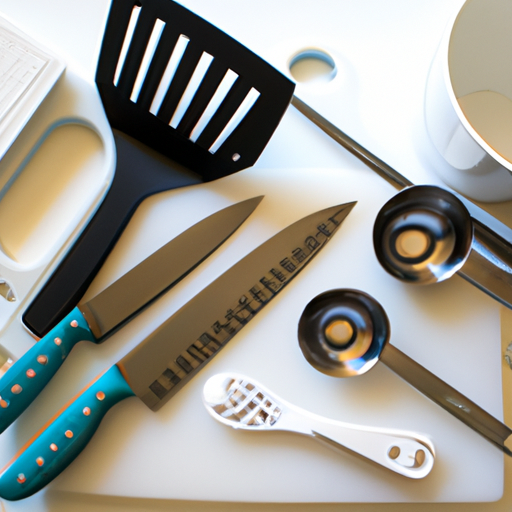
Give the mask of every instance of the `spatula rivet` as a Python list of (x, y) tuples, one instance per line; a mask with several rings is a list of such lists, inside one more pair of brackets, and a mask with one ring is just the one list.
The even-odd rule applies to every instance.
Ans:
[(62, 342), (62, 340), (58, 337), (57, 336), (54, 340), (54, 343), (58, 346), (60, 346)]
[(89, 407), (85, 407), (83, 410), (83, 414), (86, 416), (89, 416), (91, 412), (90, 408)]
[(72, 320), (70, 323), (71, 327), (75, 328), (78, 327), (78, 322), (76, 320)]
[(51, 443), (50, 445), (50, 449), (55, 452), (59, 449), (58, 448), (56, 444), (55, 443)]
[(36, 372), (32, 369), (28, 369), (26, 372), (26, 374), (28, 378), (32, 378), (36, 376)]
[(20, 473), (17, 478), (18, 483), (22, 484), (26, 482), (26, 478), (24, 474), (22, 473)]
[(7, 400), (3, 399), (0, 396), (0, 407), (5, 409), (6, 408), (9, 406), (9, 402)]
[(72, 438), (74, 434), (73, 433), (71, 430), (67, 430), (66, 432), (65, 430), (65, 436), (68, 438)]
[(232, 156), (232, 160), (235, 162), (237, 162), (241, 157), (241, 155), (237, 153), (234, 153)]
[(38, 457), (36, 460), (37, 465), (39, 466), (43, 466), (44, 464), (44, 459), (42, 457)]
[(96, 394), (96, 398), (101, 401), (104, 400), (105, 396), (105, 393), (101, 391), (98, 391)]

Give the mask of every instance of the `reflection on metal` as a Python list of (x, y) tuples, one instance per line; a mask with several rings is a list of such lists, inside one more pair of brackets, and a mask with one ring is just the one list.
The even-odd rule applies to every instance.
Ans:
[[(338, 212), (316, 227), (315, 232), (304, 238), (303, 245), (287, 251), (283, 250), (282, 255), (276, 257), (275, 265), (265, 272), (241, 295), (230, 303), (221, 316), (217, 319), (189, 346), (170, 362), (164, 372), (148, 388), (161, 400), (178, 384), (188, 375), (205, 363), (230, 340), (278, 293), (330, 238), (341, 224), (341, 220), (336, 219)], [(219, 300), (226, 290), (219, 288)], [(347, 214), (343, 210), (343, 218)]]
[[(451, 267), (462, 277), (504, 305), (512, 309), (512, 244), (500, 236), (489, 227), (481, 223), (467, 212), (468, 220), (467, 229), (473, 229), (471, 249), (464, 263), (461, 268)], [(416, 188), (412, 182), (369, 151), (298, 98), (293, 95), (292, 105), (339, 144), (358, 158), (381, 177), (397, 189)], [(439, 187), (432, 187), (432, 194), (452, 195), (451, 201), (459, 201), (455, 195)], [(398, 279), (403, 279), (407, 282), (418, 282), (395, 274)], [(463, 239), (462, 244), (467, 243)]]
[(427, 186), (418, 186), (405, 189), (396, 195), (382, 207), (376, 218), (373, 233), (373, 239), (376, 256), (384, 269), (393, 276), (406, 282), (424, 284), (434, 283), (447, 279), (460, 270), (470, 255), (473, 237), (473, 229), (470, 215), (462, 203), (452, 194), (437, 187)]
[(4, 280), (0, 278), (0, 295), (10, 302), (15, 302), (16, 298), (13, 290), (9, 284)]
[(347, 203), (322, 210), (303, 218), (284, 229), (252, 251), (200, 292), (116, 364), (134, 392), (150, 409), (157, 410), (185, 385), (206, 364), (267, 304), (313, 259), (338, 229), (356, 203)]

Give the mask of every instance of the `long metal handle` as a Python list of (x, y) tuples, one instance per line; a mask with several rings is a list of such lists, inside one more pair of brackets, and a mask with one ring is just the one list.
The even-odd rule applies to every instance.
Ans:
[[(472, 216), (474, 235), (471, 252), (466, 262), (458, 274), (501, 303), (512, 309), (512, 245)], [(334, 140), (357, 157), (380, 176), (397, 189), (401, 190), (414, 184), (387, 164), (358, 143), (312, 108), (297, 97), (292, 96), (292, 105)]]
[(507, 455), (512, 456), (512, 430), (507, 426), (422, 366), (392, 345), (388, 343), (381, 354), (381, 361), (406, 381), (430, 399), (503, 450)]
[(301, 112), (306, 117), (342, 146), (362, 161), (379, 175), (399, 190), (414, 184), (372, 153), (358, 143), (297, 97), (293, 95), (291, 104)]
[(498, 235), (472, 217), (474, 231), (471, 251), (466, 261), (458, 274), (506, 306), (512, 309), (512, 246)]

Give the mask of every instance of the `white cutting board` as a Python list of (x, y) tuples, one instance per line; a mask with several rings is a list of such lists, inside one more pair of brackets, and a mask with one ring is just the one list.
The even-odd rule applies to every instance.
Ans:
[[(335, 237), (305, 271), (255, 319), (198, 376), (158, 413), (153, 413), (133, 398), (113, 409), (84, 453), (50, 487), (54, 490), (120, 496), (204, 500), (282, 502), (433, 502), (494, 501), (503, 493), (503, 456), (495, 447), (415, 391), (381, 364), (362, 377), (342, 381), (319, 374), (302, 357), (296, 339), (297, 322), (305, 305), (317, 294), (335, 287), (355, 287), (371, 293), (383, 304), (390, 317), (394, 344), (496, 416), (502, 418), (499, 305), (458, 277), (433, 287), (404, 286), (386, 274), (376, 262), (371, 243), (373, 221), (382, 204), (394, 194), (394, 189), (333, 143), (291, 108), (255, 168), (215, 182), (150, 198), (137, 213), (93, 287), (98, 289), (189, 225), (227, 204), (259, 194), (267, 196), (239, 233), (191, 275), (102, 346), (78, 345), (61, 371), (19, 421), (0, 437), (2, 458), (6, 461), (62, 404), (231, 264), (290, 222), (323, 207), (358, 199), (358, 203)], [(217, 24), (283, 69), (289, 50), (307, 44), (330, 47), (341, 65), (336, 80), (318, 89), (301, 86), (296, 92), (363, 144), (417, 183), (437, 181), (427, 163), (433, 156), (422, 122), (422, 95), (428, 68), (445, 23), (457, 2), (379, 2), (375, 0), (332, 2), (264, 1), (242, 5), (234, 0), (189, 0), (183, 3)], [(248, 374), (292, 403), (326, 416), (350, 422), (415, 430), (431, 435), (439, 453), (432, 473), (423, 481), (411, 481), (348, 455), (341, 455), (302, 437), (276, 433), (259, 435), (231, 430), (212, 420), (201, 405), (201, 388), (209, 376), (224, 370)], [(32, 0), (23, 0), (11, 6), (7, 0), (0, 0), (0, 10), (9, 9), (15, 14), (28, 4), (26, 24), (42, 31), (40, 17), (59, 15), (69, 30), (75, 15), (59, 1), (40, 10)], [(52, 20), (52, 37), (60, 44), (67, 42), (68, 32)], [(24, 345), (28, 336), (14, 323), (6, 335)], [(87, 2), (90, 12), (104, 13), (105, 1)], [(77, 52), (86, 71), (91, 63), (81, 47)], [(90, 14), (92, 29), (98, 30), (98, 19)], [(320, 11), (322, 23), (311, 21), (314, 13)]]
[[(371, 244), (371, 228), (378, 209), (393, 193), (385, 183), (358, 169), (277, 169), (252, 169), (214, 183), (169, 195), (168, 200), (139, 215), (128, 235), (144, 240), (144, 228), (165, 218), (185, 217), (176, 223), (184, 228), (189, 220), (229, 202), (264, 193), (266, 197), (256, 213), (224, 248), (151, 308), (101, 346), (79, 344), (57, 376), (28, 411), (1, 438), (3, 456), (20, 446), (58, 407), (212, 279), (250, 250), (282, 227), (308, 213), (327, 206), (358, 199), (358, 203), (332, 241), (301, 275), (235, 338), (197, 377), (157, 414), (135, 399), (126, 400), (107, 416), (86, 452), (52, 484), (52, 489), (114, 495), (161, 498), (256, 501), (486, 501), (500, 498), (503, 486), (503, 458), (501, 452), (411, 388), (381, 365), (362, 377), (342, 381), (319, 374), (302, 357), (296, 339), (297, 322), (304, 306), (317, 294), (335, 287), (356, 287), (371, 293), (385, 306), (391, 320), (393, 343), (491, 412), (501, 418), (499, 306), (459, 277), (435, 287), (407, 287), (385, 274), (376, 261)], [(431, 435), (439, 455), (432, 473), (422, 481), (411, 481), (349, 456), (341, 455), (300, 437), (282, 434), (257, 435), (228, 429), (212, 420), (201, 405), (201, 387), (208, 377), (219, 371), (237, 371), (253, 377), (289, 401), (320, 414), (345, 421), (420, 431)], [(140, 243), (139, 254), (147, 249)]]

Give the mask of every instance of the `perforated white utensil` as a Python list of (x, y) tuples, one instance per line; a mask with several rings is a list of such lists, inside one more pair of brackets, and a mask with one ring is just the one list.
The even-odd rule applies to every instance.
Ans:
[(429, 438), (424, 435), (406, 431), (357, 425), (329, 419), (309, 412), (285, 401), (252, 379), (235, 373), (221, 373), (213, 376), (205, 384), (203, 390), (203, 402), (211, 416), (222, 423), (236, 429), (255, 430), (277, 430), (294, 432), (309, 436), (336, 449), (355, 453), (363, 456), (395, 472), (410, 478), (417, 479), (425, 477), (432, 469), (435, 457), (435, 449)]

